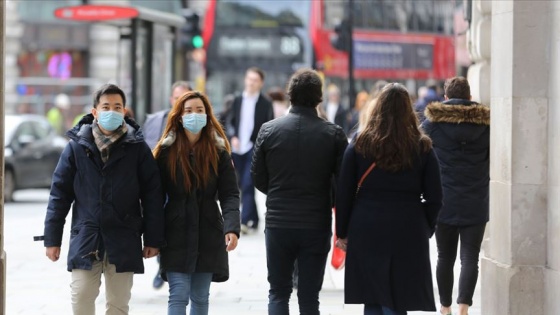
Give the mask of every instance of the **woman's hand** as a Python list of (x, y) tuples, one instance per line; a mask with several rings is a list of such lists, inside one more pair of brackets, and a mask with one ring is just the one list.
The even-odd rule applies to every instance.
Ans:
[(336, 243), (336, 247), (340, 248), (341, 250), (346, 251), (347, 247), (347, 239), (345, 238), (343, 239), (337, 239)]
[(225, 236), (226, 251), (229, 251), (227, 252), (234, 250), (237, 246), (238, 242), (238, 238), (236, 234), (234, 233), (227, 233)]

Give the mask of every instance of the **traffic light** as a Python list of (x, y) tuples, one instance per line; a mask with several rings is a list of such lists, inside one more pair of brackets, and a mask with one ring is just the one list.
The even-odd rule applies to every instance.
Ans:
[(190, 13), (187, 15), (185, 15), (186, 22), (180, 29), (180, 34), (179, 38), (180, 40), (180, 44), (185, 50), (189, 51), (195, 49), (201, 48), (205, 45), (202, 36), (202, 32), (200, 26), (200, 18), (198, 14), (194, 13)]
[(341, 22), (336, 25), (334, 29), (335, 33), (331, 39), (331, 43), (334, 48), (341, 51), (349, 52), (352, 44), (352, 39), (351, 28), (349, 23), (347, 19), (343, 19)]

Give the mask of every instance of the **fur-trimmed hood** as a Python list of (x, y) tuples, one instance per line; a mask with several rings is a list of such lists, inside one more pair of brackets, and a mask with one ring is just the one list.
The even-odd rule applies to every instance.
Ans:
[(424, 112), (426, 119), (433, 123), (451, 123), (455, 124), (466, 123), (490, 126), (490, 107), (466, 100), (455, 99), (451, 99), (444, 102), (433, 102), (428, 105), (427, 106)]
[[(162, 148), (167, 148), (169, 147), (175, 142), (176, 138), (174, 131), (170, 131), (168, 135), (165, 138), (162, 143)], [(216, 133), (215, 133), (214, 137), (216, 145), (219, 149), (224, 150), (226, 149), (225, 140)]]

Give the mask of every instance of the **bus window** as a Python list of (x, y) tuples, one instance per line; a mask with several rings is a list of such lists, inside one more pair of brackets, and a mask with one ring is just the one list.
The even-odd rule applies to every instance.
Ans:
[[(300, 27), (304, 26), (309, 13), (304, 10), (307, 6), (300, 5), (298, 1), (265, 1), (243, 0), (218, 0), (216, 12), (216, 27), (234, 27), (257, 28), (273, 28), (285, 26), (296, 27)], [(297, 6), (297, 10), (292, 9)]]

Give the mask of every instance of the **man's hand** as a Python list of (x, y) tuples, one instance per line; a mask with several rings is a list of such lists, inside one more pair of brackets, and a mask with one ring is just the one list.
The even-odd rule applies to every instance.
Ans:
[(55, 262), (59, 259), (60, 255), (61, 248), (53, 246), (54, 247), (46, 247), (46, 255), (51, 261)]
[(238, 238), (236, 234), (232, 233), (229, 233), (225, 235), (225, 237), (226, 251), (229, 251), (227, 252), (234, 250), (237, 246), (238, 242)]
[(158, 255), (159, 254), (159, 250), (158, 248), (150, 247), (144, 247), (143, 252), (143, 257), (146, 258), (151, 258)]
[(232, 137), (231, 140), (231, 145), (234, 150), (237, 151), (239, 150), (240, 143), (238, 138), (236, 137)]

